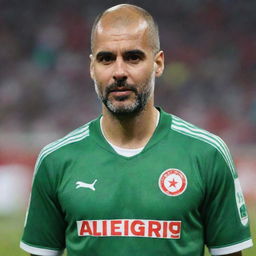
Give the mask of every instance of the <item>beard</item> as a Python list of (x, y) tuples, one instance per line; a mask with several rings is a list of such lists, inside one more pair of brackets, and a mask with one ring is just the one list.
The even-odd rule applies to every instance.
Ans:
[[(100, 92), (99, 88), (100, 88), (99, 84), (95, 81), (95, 89), (97, 94), (99, 98), (109, 111), (113, 114), (117, 116), (130, 116), (136, 115), (142, 111), (145, 107), (154, 90), (155, 78), (153, 72), (150, 77), (144, 82), (138, 85), (133, 85), (127, 83), (126, 79), (120, 79), (111, 84), (106, 87), (104, 92)], [(129, 103), (124, 102), (128, 100), (130, 101), (129, 97), (132, 95), (126, 96), (118, 96), (114, 98), (110, 97), (111, 92), (121, 90), (119, 89), (126, 90), (130, 90), (134, 95), (134, 99)], [(141, 89), (140, 92), (137, 88)], [(118, 104), (123, 103), (124, 104)]]

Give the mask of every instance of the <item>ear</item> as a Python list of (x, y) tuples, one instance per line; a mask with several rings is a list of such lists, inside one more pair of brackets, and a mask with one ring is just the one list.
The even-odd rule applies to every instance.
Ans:
[(155, 72), (156, 77), (158, 77), (162, 75), (164, 68), (164, 53), (163, 51), (159, 51), (155, 56), (154, 62)]
[(95, 77), (94, 74), (94, 58), (92, 54), (89, 55), (90, 61), (90, 75), (92, 79), (93, 81)]

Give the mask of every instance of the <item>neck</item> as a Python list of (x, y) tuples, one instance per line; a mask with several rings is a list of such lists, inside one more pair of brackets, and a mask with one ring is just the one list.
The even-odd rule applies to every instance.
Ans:
[(144, 147), (147, 143), (153, 134), (155, 129), (158, 115), (158, 111), (152, 104), (145, 107), (145, 109), (135, 115), (116, 116), (109, 111), (104, 105), (103, 108), (103, 112), (102, 127), (104, 134), (108, 141), (115, 145), (119, 147), (128, 148), (135, 148)]

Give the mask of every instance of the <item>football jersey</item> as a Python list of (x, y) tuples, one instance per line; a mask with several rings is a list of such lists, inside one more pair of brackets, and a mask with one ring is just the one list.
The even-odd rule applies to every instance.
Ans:
[(163, 256), (172, 255), (179, 256), (204, 255), (204, 244), (208, 247), (212, 255), (220, 255), (235, 252), (252, 246), (247, 211), (236, 171), (228, 149), (223, 141), (218, 137), (160, 109), (160, 119), (152, 137), (142, 151), (134, 156), (128, 157), (117, 154), (103, 136), (100, 126), (100, 117), (72, 132), (63, 138), (46, 146), (41, 152), (36, 163), (30, 202), (25, 222), (24, 232), (20, 246), (29, 253), (49, 256), (60, 255), (65, 247), (69, 256), (144, 256)]

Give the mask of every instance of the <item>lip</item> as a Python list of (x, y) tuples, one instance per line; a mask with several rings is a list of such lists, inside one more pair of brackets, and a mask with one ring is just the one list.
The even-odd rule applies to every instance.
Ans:
[(123, 90), (114, 90), (110, 92), (111, 94), (115, 96), (120, 96), (118, 97), (123, 96), (127, 96), (133, 91), (128, 89), (127, 90), (121, 89)]
[(114, 88), (110, 90), (111, 92), (120, 91), (131, 91), (131, 89), (127, 87), (118, 87)]

